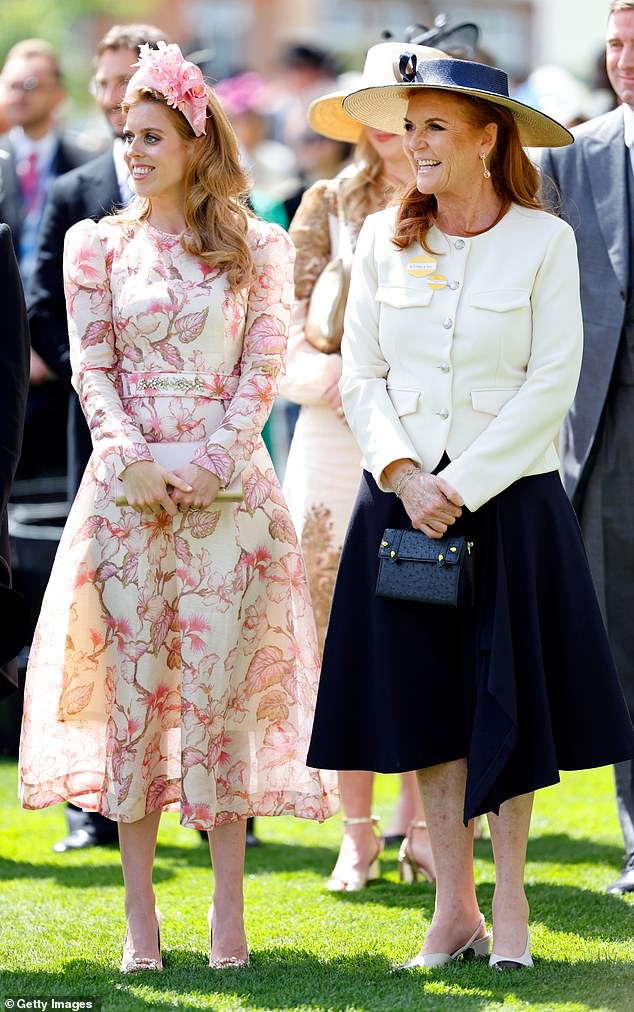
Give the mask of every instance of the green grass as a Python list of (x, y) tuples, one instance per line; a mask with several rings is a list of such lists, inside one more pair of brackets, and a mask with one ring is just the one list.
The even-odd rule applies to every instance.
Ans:
[[(197, 834), (179, 827), (176, 815), (164, 816), (160, 831), (155, 876), (158, 903), (164, 917), (162, 936), (166, 972), (123, 977), (117, 970), (124, 930), (121, 876), (116, 848), (99, 848), (67, 855), (52, 854), (51, 843), (65, 833), (61, 807), (35, 813), (22, 812), (15, 801), (16, 773), (14, 762), (0, 761), (0, 997), (101, 997), (103, 1010), (186, 1009), (346, 1012), (408, 1010), (520, 1010), (633, 1012), (634, 1006), (634, 898), (606, 896), (604, 887), (617, 873), (623, 853), (615, 814), (611, 770), (564, 775), (561, 785), (538, 794), (529, 848), (527, 878), (535, 971), (516, 974), (494, 974), (483, 960), (421, 973), (390, 975), (391, 966), (417, 952), (433, 909), (434, 891), (426, 884), (403, 886), (398, 881), (395, 847), (384, 855), (382, 880), (358, 894), (327, 894), (323, 884), (334, 862), (340, 834), (339, 817), (321, 826), (289, 819), (258, 819), (258, 832), (266, 846), (248, 851), (246, 884), (247, 928), (253, 961), (247, 970), (214, 973), (206, 965), (206, 912), (212, 888), (207, 853)], [(476, 869), (482, 910), (489, 918), (493, 878), (490, 843), (487, 839), (476, 843)], [(397, 787), (396, 778), (378, 777), (375, 808), (387, 822)]]

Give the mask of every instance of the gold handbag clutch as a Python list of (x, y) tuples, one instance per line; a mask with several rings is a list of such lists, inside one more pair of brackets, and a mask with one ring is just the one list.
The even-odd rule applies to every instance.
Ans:
[(328, 354), (339, 351), (343, 334), (343, 322), (349, 286), (349, 273), (341, 258), (337, 257), (329, 262), (317, 279), (312, 290), (305, 323), (305, 338), (318, 350)]
[[(149, 443), (148, 446), (156, 463), (170, 471), (176, 470), (191, 462), (198, 449), (206, 443), (198, 442)], [(224, 489), (220, 489), (214, 501), (208, 509), (214, 509), (218, 503), (230, 501), (234, 502), (244, 500), (240, 476)], [(116, 506), (129, 506), (128, 502), (122, 490), (115, 498)]]
[(335, 193), (337, 215), (329, 212), (328, 219), (330, 237), (331, 259), (326, 265), (314, 283), (307, 310), (304, 331), (305, 339), (319, 351), (328, 354), (339, 351), (343, 334), (343, 325), (350, 280), (350, 272), (352, 257), (352, 247), (344, 213), (339, 184)]

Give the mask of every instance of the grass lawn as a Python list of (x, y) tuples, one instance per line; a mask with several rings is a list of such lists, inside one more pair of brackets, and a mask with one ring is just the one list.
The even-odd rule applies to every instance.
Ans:
[[(427, 883), (404, 886), (398, 882), (396, 847), (385, 852), (381, 880), (359, 894), (328, 894), (323, 884), (334, 862), (340, 834), (339, 817), (321, 826), (290, 819), (259, 819), (256, 830), (266, 846), (248, 851), (246, 884), (247, 932), (253, 957), (249, 969), (214, 973), (206, 965), (206, 915), (211, 885), (206, 849), (196, 833), (179, 827), (176, 815), (164, 816), (160, 831), (155, 876), (158, 904), (164, 916), (162, 935), (165, 972), (123, 976), (117, 971), (124, 931), (123, 895), (117, 850), (110, 846), (62, 856), (51, 852), (51, 844), (65, 833), (61, 807), (35, 813), (22, 812), (15, 801), (16, 763), (0, 762), (0, 1008), (7, 1008), (6, 998), (100, 997), (103, 1010), (188, 1009), (340, 1012), (410, 1010), (546, 1010), (550, 1012), (597, 1010), (634, 1011), (634, 897), (608, 897), (602, 889), (618, 872), (622, 856), (610, 769), (563, 775), (562, 784), (538, 794), (529, 846), (527, 877), (535, 971), (494, 975), (484, 961), (456, 964), (447, 969), (390, 975), (391, 966), (417, 952), (433, 909), (434, 893)], [(493, 878), (490, 842), (476, 842), (479, 896), (483, 912), (489, 919)], [(377, 777), (375, 810), (387, 821), (397, 791), (397, 778)]]

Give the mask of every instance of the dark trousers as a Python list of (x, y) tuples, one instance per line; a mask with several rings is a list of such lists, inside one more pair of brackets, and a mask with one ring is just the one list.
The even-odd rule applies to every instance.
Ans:
[(614, 769), (617, 805), (618, 814), (625, 845), (627, 860), (634, 858), (634, 761), (627, 761), (615, 765)]

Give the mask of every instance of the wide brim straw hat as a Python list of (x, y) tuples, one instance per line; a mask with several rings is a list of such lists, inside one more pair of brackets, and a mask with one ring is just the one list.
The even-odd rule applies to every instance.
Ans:
[[(426, 46), (407, 44), (400, 42), (386, 42), (377, 44), (368, 50), (362, 75), (353, 88), (350, 87), (320, 96), (311, 103), (308, 110), (308, 123), (315, 132), (332, 139), (355, 144), (360, 140), (364, 128), (362, 123), (344, 110), (344, 100), (351, 92), (360, 89), (371, 89), (376, 86), (394, 84), (394, 61), (399, 59), (405, 48), (414, 54), (418, 63), (428, 60), (437, 60), (445, 58), (446, 54), (441, 50)], [(402, 133), (402, 129), (388, 132)]]
[(344, 111), (361, 123), (389, 133), (403, 134), (409, 98), (418, 91), (433, 89), (471, 96), (508, 109), (515, 119), (522, 145), (529, 147), (559, 147), (573, 143), (573, 136), (565, 127), (549, 116), (509, 96), (507, 74), (500, 69), (472, 61), (447, 58), (420, 61), (413, 46), (401, 44), (399, 53), (393, 60), (392, 82), (360, 87), (349, 93), (343, 101)]

